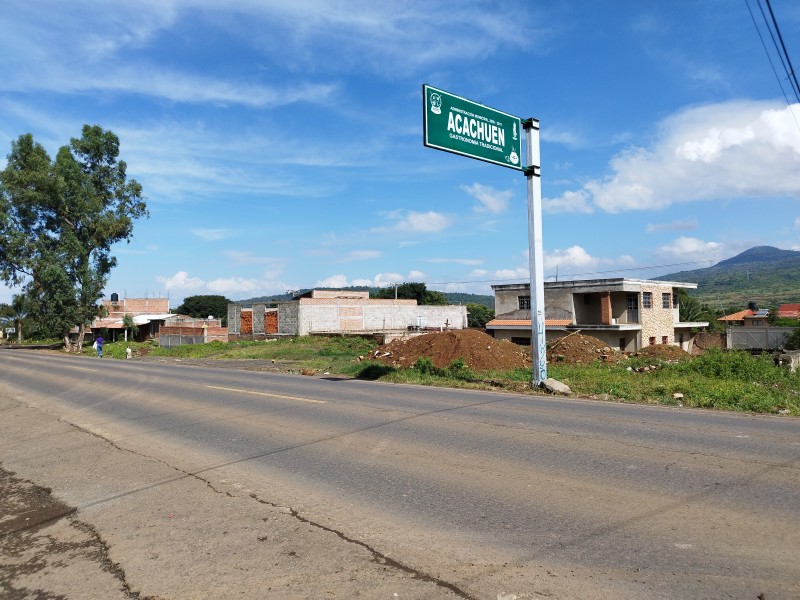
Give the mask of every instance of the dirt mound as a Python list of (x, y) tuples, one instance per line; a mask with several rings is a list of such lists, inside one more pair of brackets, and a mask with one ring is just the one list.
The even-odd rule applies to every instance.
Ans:
[(574, 333), (548, 344), (547, 351), (547, 357), (548, 363), (561, 363), (574, 364), (589, 363), (597, 361), (605, 361), (612, 362), (620, 360), (625, 357), (623, 353), (610, 347), (599, 339), (578, 333)]
[(689, 353), (676, 346), (663, 344), (648, 346), (633, 354), (635, 356), (641, 356), (671, 361), (675, 361), (684, 360), (691, 357)]
[(420, 357), (429, 357), (436, 367), (441, 368), (447, 367), (455, 360), (461, 358), (470, 369), (477, 370), (508, 370), (518, 368), (529, 368), (531, 364), (530, 356), (523, 348), (508, 341), (499, 341), (481, 331), (466, 329), (429, 333), (403, 340), (395, 340), (382, 346), (369, 357), (391, 366), (407, 368), (414, 364)]

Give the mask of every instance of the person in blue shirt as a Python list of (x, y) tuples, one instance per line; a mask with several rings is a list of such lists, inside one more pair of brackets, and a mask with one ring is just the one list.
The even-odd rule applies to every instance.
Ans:
[(104, 341), (102, 337), (98, 336), (95, 340), (94, 344), (96, 348), (98, 358), (102, 358), (102, 353)]

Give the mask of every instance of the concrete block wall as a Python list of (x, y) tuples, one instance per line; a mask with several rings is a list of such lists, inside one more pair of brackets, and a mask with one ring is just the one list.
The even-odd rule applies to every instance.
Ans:
[(240, 328), (241, 314), (241, 306), (236, 304), (228, 304), (228, 317), (227, 321), (230, 334), (239, 335), (241, 332)]

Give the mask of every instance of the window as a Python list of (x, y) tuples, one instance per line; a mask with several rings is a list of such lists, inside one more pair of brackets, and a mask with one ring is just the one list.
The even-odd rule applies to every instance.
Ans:
[(619, 337), (619, 347), (620, 351), (625, 351), (626, 347), (626, 339), (625, 337), (621, 337), (620, 339)]
[(527, 337), (520, 337), (512, 336), (511, 338), (511, 342), (518, 345), (526, 346), (530, 346), (531, 344), (531, 339)]
[(649, 345), (655, 345), (656, 341), (656, 339), (653, 335), (653, 337), (649, 337)]
[(662, 345), (664, 345), (668, 344), (668, 336), (662, 336), (662, 342), (661, 340)]
[(662, 293), (662, 307), (666, 309), (672, 308), (671, 307), (671, 294), (669, 293)]
[(531, 307), (531, 297), (529, 296), (518, 296), (518, 301), (519, 309), (528, 309), (528, 311)]
[(652, 308), (652, 292), (643, 292), (642, 297), (642, 306), (647, 309)]
[(678, 295), (674, 293), (673, 292), (672, 299), (672, 304), (673, 308), (678, 308), (679, 306)]

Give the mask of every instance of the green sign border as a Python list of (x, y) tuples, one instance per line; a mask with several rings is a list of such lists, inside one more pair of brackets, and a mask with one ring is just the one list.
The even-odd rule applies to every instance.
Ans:
[[(517, 117), (431, 86), (423, 83), (423, 142), (425, 146), (514, 169), (523, 171), (522, 142), (522, 120)], [(438, 98), (432, 103), (430, 98), (431, 94), (437, 94)], [(466, 130), (467, 123), (471, 125), (480, 125)], [(431, 121), (438, 121), (438, 127), (432, 125)], [(454, 111), (456, 115), (455, 120), (450, 123)], [(517, 162), (512, 161), (516, 153)], [(435, 113), (434, 108), (440, 112)]]

